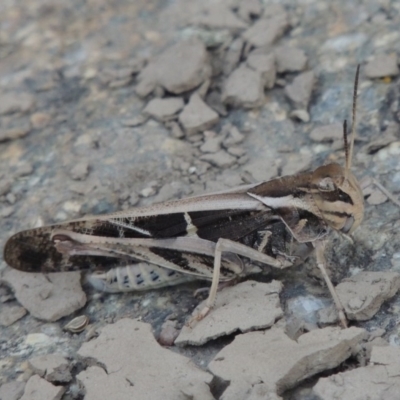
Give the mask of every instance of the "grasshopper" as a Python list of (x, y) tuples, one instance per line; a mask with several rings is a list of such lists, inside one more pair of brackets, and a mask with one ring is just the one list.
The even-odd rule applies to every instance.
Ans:
[(219, 284), (230, 281), (247, 272), (250, 260), (277, 268), (283, 268), (298, 265), (315, 250), (317, 263), (336, 305), (342, 325), (347, 326), (344, 310), (327, 273), (324, 252), (331, 230), (350, 236), (362, 221), (364, 212), (363, 195), (359, 184), (351, 169), (355, 133), (356, 103), (359, 72), (358, 66), (354, 84), (351, 140), (348, 144), (346, 120), (343, 125), (345, 154), (345, 166), (333, 163), (319, 167), (313, 171), (300, 173), (217, 193), (176, 200), (107, 215), (87, 217), (54, 225), (18, 232), (7, 241), (4, 251), (4, 259), (12, 267), (22, 271), (43, 273), (78, 270), (96, 271), (90, 279), (104, 291), (144, 290), (176, 284), (186, 281), (203, 279), (212, 281), (206, 305), (197, 316), (198, 320), (204, 318), (214, 305)]

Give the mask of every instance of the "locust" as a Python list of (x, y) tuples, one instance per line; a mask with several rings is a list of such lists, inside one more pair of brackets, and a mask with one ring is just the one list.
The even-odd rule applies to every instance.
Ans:
[(90, 279), (99, 289), (110, 292), (144, 290), (176, 284), (192, 280), (211, 280), (211, 285), (205, 306), (196, 317), (197, 321), (204, 318), (214, 305), (219, 285), (231, 282), (248, 271), (248, 266), (255, 263), (281, 269), (298, 265), (315, 251), (316, 261), (337, 308), (341, 324), (347, 326), (345, 312), (327, 272), (325, 256), (325, 247), (333, 230), (345, 235), (351, 235), (363, 221), (364, 199), (360, 185), (351, 170), (356, 122), (356, 105), (359, 71), (358, 65), (354, 83), (351, 137), (349, 141), (346, 120), (343, 125), (345, 156), (345, 166), (334, 163), (321, 166), (312, 171), (282, 177), (221, 192), (180, 199), (105, 215), (87, 217), (53, 225), (25, 230), (15, 234), (5, 243), (4, 258), (8, 265), (21, 271), (46, 273), (82, 270), (91, 272)]

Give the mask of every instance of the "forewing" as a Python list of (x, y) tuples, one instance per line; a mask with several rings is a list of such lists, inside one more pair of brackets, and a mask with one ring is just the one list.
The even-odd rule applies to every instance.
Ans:
[[(185, 200), (183, 205), (178, 201), (148, 207), (140, 208), (135, 212), (113, 214), (67, 222), (66, 223), (23, 231), (16, 234), (7, 241), (4, 251), (4, 259), (11, 267), (28, 272), (50, 272), (95, 269), (105, 270), (118, 266), (127, 264), (123, 257), (113, 257), (86, 255), (72, 255), (60, 253), (55, 247), (51, 235), (56, 230), (65, 230), (91, 236), (118, 238), (170, 238), (184, 236), (197, 236), (203, 239), (214, 241), (221, 237), (237, 240), (266, 224), (271, 217), (271, 211), (256, 200), (252, 199), (248, 200), (246, 194), (234, 194), (227, 194), (216, 195), (209, 200), (208, 209), (204, 203), (204, 196), (201, 202), (196, 197), (192, 202)], [(150, 211), (156, 212), (157, 207), (160, 212), (152, 215)]]

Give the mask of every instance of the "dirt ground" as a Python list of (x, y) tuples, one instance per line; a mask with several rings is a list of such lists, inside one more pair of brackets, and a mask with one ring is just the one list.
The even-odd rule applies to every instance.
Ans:
[(107, 294), (93, 289), (80, 272), (31, 274), (13, 270), (0, 258), (0, 400), (57, 399), (233, 399), (308, 400), (349, 399), (400, 399), (400, 208), (370, 181), (375, 179), (398, 199), (400, 191), (400, 88), (399, 84), (400, 2), (393, 0), (328, 1), (194, 0), (160, 1), (99, 0), (59, 2), (43, 0), (24, 2), (5, 0), (0, 5), (0, 249), (15, 232), (94, 214), (102, 214), (207, 192), (213, 192), (311, 169), (332, 161), (344, 164), (341, 121), (351, 120), (352, 92), (357, 64), (361, 64), (356, 141), (352, 170), (365, 187), (365, 213), (361, 227), (352, 235), (353, 242), (333, 232), (326, 253), (331, 277), (345, 308), (350, 327), (341, 330), (330, 294), (312, 256), (298, 267), (278, 272), (267, 268), (236, 285), (221, 290), (211, 314), (191, 328), (184, 325), (206, 294), (194, 298), (194, 291), (209, 284), (194, 282), (144, 292)]

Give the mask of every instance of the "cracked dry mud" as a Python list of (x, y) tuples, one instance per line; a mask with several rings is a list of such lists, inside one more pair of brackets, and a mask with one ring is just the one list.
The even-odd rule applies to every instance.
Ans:
[[(400, 105), (399, 75), (400, 7), (397, 1), (290, 1), (228, 0), (220, 1), (180, 0), (173, 2), (139, 1), (60, 2), (32, 0), (26, 5), (9, 2), (2, 4), (0, 62), (0, 247), (19, 230), (94, 214), (100, 214), (207, 192), (219, 191), (316, 167), (326, 162), (344, 162), (341, 124), (344, 118), (350, 120), (353, 79), (357, 63), (362, 65), (358, 102), (358, 119), (353, 170), (357, 178), (374, 177), (399, 199), (400, 187)], [(327, 251), (330, 274), (350, 320), (350, 329), (340, 329), (330, 295), (322, 282), (313, 257), (297, 267), (278, 272), (266, 267), (248, 280), (223, 289), (211, 314), (190, 328), (184, 325), (192, 313), (204, 306), (192, 293), (209, 283), (199, 282), (140, 293), (110, 294), (95, 292), (80, 273), (28, 274), (10, 269), (0, 258), (0, 400), (205, 399), (288, 399), (399, 399), (400, 387), (400, 209), (372, 185), (365, 188), (365, 214), (363, 223), (353, 236), (353, 243), (333, 233)]]

